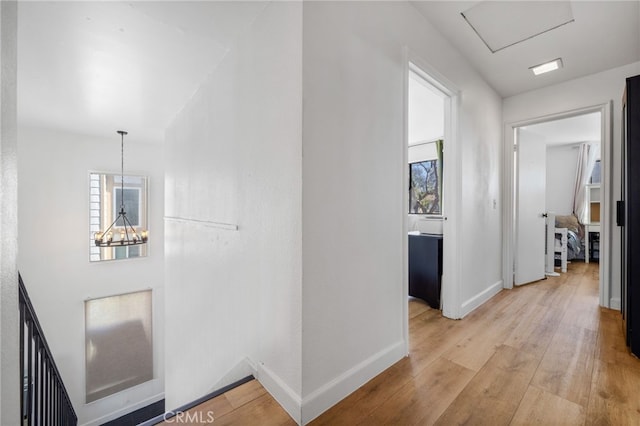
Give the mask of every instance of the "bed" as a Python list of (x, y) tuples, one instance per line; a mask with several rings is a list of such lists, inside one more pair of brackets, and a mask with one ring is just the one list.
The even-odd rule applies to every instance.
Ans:
[[(555, 215), (555, 228), (567, 228), (567, 239), (566, 244), (567, 260), (584, 259), (584, 239), (585, 235), (584, 226), (580, 223), (575, 215)], [(556, 233), (556, 239), (557, 243), (561, 243), (561, 236)]]

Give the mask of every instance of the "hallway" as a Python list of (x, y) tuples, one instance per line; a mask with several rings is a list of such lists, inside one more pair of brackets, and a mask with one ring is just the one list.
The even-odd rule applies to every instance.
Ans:
[[(627, 425), (640, 424), (640, 361), (627, 353), (622, 334), (620, 312), (598, 308), (598, 264), (571, 263), (568, 273), (509, 291), (503, 291), (461, 321), (448, 320), (419, 300), (410, 300), (410, 356), (398, 362), (316, 419), (312, 425), (341, 425), (484, 424), (488, 425), (513, 424), (559, 424), (563, 425), (604, 424)], [(255, 399), (245, 398), (243, 404), (216, 413), (216, 424), (245, 424), (251, 418), (259, 425), (292, 423), (277, 404), (265, 402), (270, 398), (256, 381), (245, 384)], [(222, 406), (224, 395), (204, 404)]]

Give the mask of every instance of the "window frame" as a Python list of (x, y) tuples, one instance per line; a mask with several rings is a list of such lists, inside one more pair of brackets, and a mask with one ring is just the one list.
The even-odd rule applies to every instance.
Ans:
[(438, 203), (439, 211), (436, 213), (430, 213), (414, 212), (412, 206), (414, 200), (413, 193), (413, 175), (414, 165), (425, 163), (432, 163), (435, 170), (437, 180), (437, 170), (438, 158), (432, 158), (423, 160), (411, 162), (409, 164), (409, 173), (408, 180), (409, 178), (408, 215), (416, 215), (425, 216), (431, 218), (442, 218), (444, 213), (443, 214), (442, 186), (442, 182), (438, 182)]

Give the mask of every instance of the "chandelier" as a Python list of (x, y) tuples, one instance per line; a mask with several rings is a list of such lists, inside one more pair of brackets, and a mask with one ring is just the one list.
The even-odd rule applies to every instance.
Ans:
[[(104, 232), (99, 231), (94, 234), (94, 241), (96, 246), (103, 247), (112, 247), (138, 245), (147, 243), (148, 237), (148, 231), (144, 229), (137, 230), (133, 227), (126, 214), (124, 202), (124, 135), (129, 134), (125, 131), (119, 130), (116, 132), (121, 135), (121, 203), (119, 213), (113, 222)], [(120, 237), (114, 239), (114, 233)]]

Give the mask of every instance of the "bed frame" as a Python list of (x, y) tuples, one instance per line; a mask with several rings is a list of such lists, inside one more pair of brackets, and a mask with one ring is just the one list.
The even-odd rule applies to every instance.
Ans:
[[(559, 276), (559, 273), (555, 272), (555, 254), (560, 252), (561, 262), (561, 272), (566, 273), (567, 269), (567, 238), (568, 228), (555, 228), (555, 219), (556, 215), (552, 213), (548, 213), (546, 217), (546, 259), (545, 274), (548, 276)], [(556, 233), (561, 235), (560, 243), (556, 246)]]

